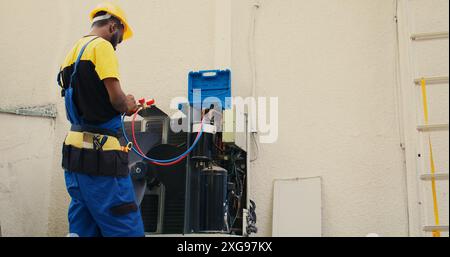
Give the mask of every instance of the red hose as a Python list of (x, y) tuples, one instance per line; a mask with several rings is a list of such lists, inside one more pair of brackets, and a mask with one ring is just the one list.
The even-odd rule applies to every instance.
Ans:
[[(143, 108), (141, 108), (137, 110), (133, 116), (131, 124), (131, 128), (132, 134), (133, 143), (137, 151), (144, 156), (146, 156), (140, 148), (140, 147), (137, 142), (135, 134), (135, 122), (138, 112)], [(172, 166), (179, 163), (184, 160), (187, 156), (187, 154), (184, 155), (184, 156), (177, 160), (172, 162), (167, 163), (163, 163), (150, 161), (149, 162), (156, 165), (161, 166), (167, 167), (168, 166)], [(197, 137), (201, 136), (200, 135), (200, 133), (198, 133)]]

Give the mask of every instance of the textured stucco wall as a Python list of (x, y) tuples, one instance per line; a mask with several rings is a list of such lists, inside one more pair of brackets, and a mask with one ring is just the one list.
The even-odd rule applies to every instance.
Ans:
[[(386, 236), (407, 236), (406, 193), (396, 110), (394, 65), (395, 35), (393, 20), (394, 6), (392, 0), (319, 0), (309, 1), (287, 0), (260, 0), (261, 6), (256, 13), (255, 45), (257, 78), (257, 94), (261, 96), (278, 96), (280, 105), (279, 141), (274, 144), (260, 146), (259, 160), (252, 166), (251, 196), (257, 204), (259, 236), (271, 236), (273, 179), (279, 178), (323, 176), (324, 236), (364, 236), (371, 231)], [(97, 1), (82, 1), (50, 0), (40, 1), (22, 0), (12, 1), (0, 0), (0, 24), (2, 31), (11, 36), (0, 41), (0, 84), (3, 91), (0, 97), (0, 104), (32, 103), (58, 103), (59, 114), (55, 121), (11, 116), (1, 114), (0, 133), (0, 219), (3, 235), (42, 235), (63, 236), (68, 232), (66, 215), (68, 199), (60, 166), (60, 147), (68, 127), (62, 103), (54, 79), (59, 63), (75, 41), (89, 30), (88, 12)], [(171, 97), (187, 95), (187, 73), (191, 70), (214, 68), (215, 34), (215, 0), (134, 0), (119, 1), (130, 17), (136, 33), (134, 38), (118, 49), (123, 88), (136, 96), (156, 97), (160, 107), (167, 110)], [(248, 50), (249, 31), (253, 0), (232, 0), (232, 62), (234, 95), (247, 96), (251, 95), (251, 80)]]
[[(386, 236), (407, 236), (407, 222), (403, 176), (395, 102), (394, 71), (394, 52), (395, 48), (393, 16), (393, 1), (350, 0), (344, 1), (301, 1), (291, 0), (287, 1), (260, 1), (261, 5), (257, 14), (256, 35), (257, 95), (280, 96), (280, 123), (279, 140), (275, 145), (262, 145), (259, 159), (253, 170), (252, 195), (258, 204), (259, 226), (262, 235), (271, 235), (272, 192), (274, 178), (323, 176), (323, 227), (325, 236), (363, 236), (371, 232)], [(240, 1), (233, 1), (237, 14), (233, 21), (233, 30), (235, 38), (233, 52), (234, 87), (240, 89), (249, 84), (246, 36), (241, 35), (242, 26), (250, 24), (249, 5)]]
[[(0, 114), (0, 181), (0, 222), (3, 236), (47, 236), (47, 228), (50, 196), (49, 191), (51, 174), (55, 172), (52, 168), (54, 152), (54, 140), (56, 123), (52, 120), (37, 118), (22, 117), (5, 114)], [(55, 24), (59, 23), (58, 16), (53, 14), (56, 1), (9, 1), (1, 0), (0, 5), (0, 27), (4, 34), (0, 43), (0, 83), (1, 87), (0, 100), (0, 105), (4, 107), (20, 105), (38, 105), (56, 102), (56, 97), (54, 88), (55, 70), (57, 66), (57, 59), (54, 55), (61, 47)]]

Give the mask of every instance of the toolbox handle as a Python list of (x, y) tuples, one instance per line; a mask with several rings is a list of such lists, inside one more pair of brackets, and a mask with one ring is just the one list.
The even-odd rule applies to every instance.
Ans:
[(200, 74), (204, 77), (216, 77), (218, 75), (218, 71), (216, 70), (208, 70), (204, 71), (200, 71)]

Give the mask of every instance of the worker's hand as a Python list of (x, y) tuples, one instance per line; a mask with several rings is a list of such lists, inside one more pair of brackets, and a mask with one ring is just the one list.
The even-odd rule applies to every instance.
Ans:
[(135, 99), (133, 95), (127, 95), (127, 110), (128, 108), (127, 115), (129, 116), (133, 115), (136, 112), (138, 108), (138, 106)]

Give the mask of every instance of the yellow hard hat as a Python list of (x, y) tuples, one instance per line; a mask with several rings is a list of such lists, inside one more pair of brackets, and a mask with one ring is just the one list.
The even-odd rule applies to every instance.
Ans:
[(109, 2), (100, 3), (97, 7), (92, 10), (90, 14), (91, 22), (93, 21), (95, 15), (99, 12), (103, 11), (117, 18), (123, 23), (124, 27), (124, 32), (123, 39), (124, 41), (132, 37), (133, 35), (133, 31), (129, 25), (127, 21), (126, 15), (124, 11), (117, 5)]

